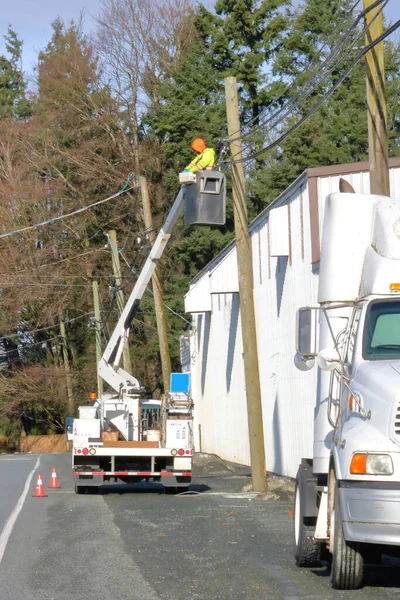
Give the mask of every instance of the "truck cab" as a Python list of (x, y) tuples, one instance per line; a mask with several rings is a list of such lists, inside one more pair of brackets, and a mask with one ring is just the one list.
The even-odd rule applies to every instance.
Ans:
[(302, 370), (318, 367), (315, 395), (314, 446), (313, 456), (302, 459), (297, 475), (295, 498), (295, 555), (298, 566), (316, 566), (328, 549), (332, 559), (331, 584), (335, 589), (354, 589), (362, 586), (365, 564), (380, 560), (381, 554), (398, 554), (400, 549), (400, 391), (400, 201), (380, 196), (355, 194), (331, 194), (326, 201), (321, 247), (318, 300), (319, 306), (299, 309), (297, 319), (297, 352), (294, 363)]

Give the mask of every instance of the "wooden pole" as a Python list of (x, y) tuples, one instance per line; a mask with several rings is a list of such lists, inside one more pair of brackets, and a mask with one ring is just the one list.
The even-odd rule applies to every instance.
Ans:
[[(232, 164), (233, 203), (239, 284), (239, 297), (243, 346), (248, 422), (253, 490), (261, 492), (267, 490), (266, 467), (262, 412), (257, 345), (257, 337), (253, 293), (253, 278), (251, 241), (248, 230), (248, 223), (247, 208), (245, 198), (245, 180), (243, 163)], [(225, 81), (225, 88), (228, 128), (228, 132), (231, 139), (230, 148), (232, 159), (242, 159), (242, 148), (238, 107), (237, 86), (236, 77), (227, 77)]]
[[(93, 290), (93, 296), (95, 319), (95, 325), (96, 347), (96, 360), (97, 366), (102, 356), (101, 333), (101, 320), (100, 313), (99, 290), (99, 286), (97, 281), (93, 280), (92, 284)], [(103, 391), (103, 380), (100, 376), (98, 372), (98, 366), (97, 369), (97, 376), (98, 398), (101, 398)]]
[[(164, 392), (169, 391), (170, 387), (171, 361), (168, 343), (166, 319), (163, 301), (163, 289), (159, 274), (158, 267), (156, 267), (152, 279), (153, 290), (156, 318), (159, 341)], [(139, 179), (143, 208), (145, 225), (151, 244), (153, 244), (156, 237), (153, 228), (153, 222), (152, 218), (151, 207), (146, 178), (140, 175)]]
[(75, 410), (75, 404), (73, 395), (72, 380), (68, 352), (67, 339), (64, 318), (60, 310), (59, 315), (60, 330), (62, 341), (62, 345), (63, 359), (66, 378), (67, 395), (68, 401), (69, 414), (73, 417)]
[[(370, 173), (370, 189), (371, 193), (390, 196), (390, 187), (388, 157), (387, 126), (387, 116), (385, 96), (384, 42), (382, 41), (373, 48), (366, 54), (367, 70), (366, 86), (367, 90), (368, 116), (368, 130)], [(383, 33), (383, 17), (382, 6), (378, 5), (367, 13), (365, 17), (366, 25), (370, 25), (365, 36), (366, 45), (370, 43)], [(364, 0), (364, 10), (370, 7), (375, 0)]]
[[(119, 313), (122, 314), (125, 304), (124, 294), (121, 287), (122, 283), (121, 271), (119, 258), (117, 238), (115, 230), (109, 230), (108, 234), (111, 246), (113, 271), (116, 285), (117, 287), (117, 302)], [(126, 343), (123, 350), (123, 368), (127, 373), (131, 374), (132, 370), (128, 343)]]

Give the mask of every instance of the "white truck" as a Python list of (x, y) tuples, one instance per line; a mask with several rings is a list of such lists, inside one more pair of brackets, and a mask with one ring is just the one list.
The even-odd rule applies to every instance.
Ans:
[(166, 491), (174, 491), (178, 488), (187, 488), (191, 481), (193, 446), (193, 404), (189, 391), (189, 376), (185, 374), (171, 374), (171, 390), (165, 394), (162, 401), (145, 398), (144, 391), (136, 378), (119, 366), (124, 346), (128, 343), (130, 325), (156, 266), (167, 244), (173, 229), (185, 207), (185, 223), (223, 224), (225, 217), (225, 177), (221, 172), (211, 172), (183, 175), (181, 181), (183, 185), (155, 241), (101, 359), (98, 364), (98, 373), (113, 390), (102, 395), (92, 406), (79, 406), (79, 418), (74, 419), (72, 455), (73, 472), (76, 479), (75, 492), (81, 493), (108, 481), (134, 482), (151, 479), (162, 483)]
[(362, 586), (365, 565), (380, 562), (382, 554), (400, 555), (400, 202), (383, 196), (346, 193), (330, 194), (326, 199), (322, 237), (318, 295), (318, 307), (300, 308), (297, 315), (297, 352), (294, 363), (301, 371), (313, 368), (316, 360), (318, 367), (316, 380), (313, 457), (302, 458), (296, 480), (294, 517), (295, 559), (299, 567), (314, 567), (320, 564), (321, 558), (331, 558), (331, 586), (336, 589), (355, 589)]

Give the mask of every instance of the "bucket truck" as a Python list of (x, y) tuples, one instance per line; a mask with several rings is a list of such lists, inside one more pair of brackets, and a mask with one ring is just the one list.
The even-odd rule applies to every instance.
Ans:
[(382, 554), (400, 555), (400, 201), (382, 196), (343, 193), (329, 195), (326, 200), (322, 235), (318, 290), (318, 306), (300, 308), (297, 315), (297, 352), (294, 363), (301, 370), (312, 369), (317, 362), (315, 396), (313, 456), (302, 459), (296, 479), (294, 521), (295, 560), (299, 567), (316, 567), (323, 558), (331, 560), (331, 586), (336, 589), (353, 589), (361, 587), (365, 570), (372, 563), (380, 562)]
[(185, 207), (185, 223), (223, 224), (225, 219), (225, 177), (221, 172), (211, 171), (206, 173), (182, 174), (180, 191), (155, 241), (98, 365), (98, 373), (111, 389), (95, 401), (94, 405), (79, 407), (79, 418), (74, 419), (73, 432), (72, 465), (76, 481), (75, 492), (80, 493), (109, 481), (135, 482), (150, 479), (161, 482), (167, 490), (187, 488), (191, 481), (193, 446), (193, 404), (190, 394), (188, 374), (173, 374), (171, 378), (172, 385), (162, 401), (145, 398), (144, 390), (137, 379), (119, 366), (124, 347), (128, 342), (130, 326), (146, 288), (171, 236), (172, 231)]

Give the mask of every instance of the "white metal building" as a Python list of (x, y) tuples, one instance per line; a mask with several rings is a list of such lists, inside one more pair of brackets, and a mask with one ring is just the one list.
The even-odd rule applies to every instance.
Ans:
[[(301, 457), (312, 456), (314, 403), (317, 369), (301, 373), (294, 367), (296, 310), (301, 306), (316, 305), (323, 209), (327, 194), (339, 191), (339, 180), (342, 176), (360, 193), (369, 193), (369, 179), (368, 162), (308, 169), (253, 221), (249, 228), (252, 244), (255, 306), (267, 469), (278, 474), (295, 476)], [(236, 250), (233, 242), (195, 277), (185, 298), (186, 311), (192, 314), (193, 322), (190, 350), (190, 366), (195, 412), (195, 445), (197, 450), (216, 454), (225, 459), (244, 464), (250, 464), (238, 289)], [(400, 156), (389, 160), (391, 196), (400, 198)]]

